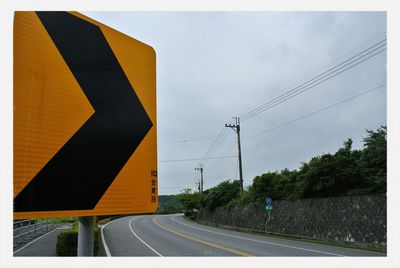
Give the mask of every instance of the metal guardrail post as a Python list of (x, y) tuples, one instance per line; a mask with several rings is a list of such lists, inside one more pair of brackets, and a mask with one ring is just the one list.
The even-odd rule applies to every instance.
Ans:
[(31, 220), (29, 220), (28, 223), (28, 235), (26, 236), (30, 237), (31, 225)]
[(41, 220), (37, 219), (28, 219), (30, 220), (26, 220), (15, 222), (13, 224), (13, 243), (15, 247), (17, 244), (26, 242), (33, 238), (35, 238), (39, 236), (44, 233), (48, 232), (54, 229), (54, 224), (48, 219)]

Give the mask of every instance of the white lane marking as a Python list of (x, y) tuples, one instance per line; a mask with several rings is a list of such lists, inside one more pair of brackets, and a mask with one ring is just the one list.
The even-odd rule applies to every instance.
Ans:
[(12, 253), (14, 254), (20, 251), (33, 243), (42, 238), (55, 231), (61, 228), (56, 228), (51, 231), (41, 236), (30, 242), (24, 246), (17, 250)]
[(129, 227), (131, 231), (138, 240), (140, 241), (155, 253), (159, 256), (162, 257), (163, 257), (163, 256), (149, 245), (135, 233), (131, 225), (131, 222), (135, 219), (143, 217), (144, 216), (140, 216), (138, 217), (133, 217), (129, 222)]
[(230, 237), (246, 240), (256, 242), (273, 245), (278, 246), (306, 251), (325, 254), (330, 255), (343, 257), (347, 257), (348, 256), (344, 255), (332, 253), (316, 250), (309, 249), (298, 247), (285, 245), (283, 244), (268, 242), (260, 240), (243, 237), (227, 234), (217, 232), (193, 226), (180, 222), (175, 219), (175, 216), (171, 217), (171, 218), (174, 222), (187, 226), (191, 228), (200, 230), (212, 233)]
[(101, 235), (102, 243), (104, 247), (106, 254), (107, 257), (112, 257), (105, 239), (104, 232), (104, 228), (109, 224), (113, 222), (118, 219), (120, 218), (118, 218), (112, 221), (110, 221), (101, 227)]

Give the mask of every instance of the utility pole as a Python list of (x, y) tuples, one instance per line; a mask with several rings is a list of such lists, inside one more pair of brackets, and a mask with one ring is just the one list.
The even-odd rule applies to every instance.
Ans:
[(237, 134), (238, 146), (238, 150), (239, 166), (240, 184), (240, 194), (242, 197), (243, 193), (243, 180), (242, 165), (241, 152), (240, 133), (240, 118), (238, 117), (234, 117), (235, 121), (236, 121), (235, 124), (225, 124), (225, 127), (229, 127), (233, 129)]
[(196, 171), (199, 170), (201, 174), (200, 185), (200, 194), (204, 193), (203, 192), (203, 168), (201, 165), (200, 168), (195, 168)]

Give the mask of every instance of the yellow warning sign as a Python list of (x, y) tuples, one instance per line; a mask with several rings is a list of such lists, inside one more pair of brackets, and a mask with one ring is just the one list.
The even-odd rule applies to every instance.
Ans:
[(156, 96), (156, 56), (153, 48), (77, 12), (16, 12), (14, 22), (14, 219), (42, 217), (87, 216), (154, 212), (158, 206)]

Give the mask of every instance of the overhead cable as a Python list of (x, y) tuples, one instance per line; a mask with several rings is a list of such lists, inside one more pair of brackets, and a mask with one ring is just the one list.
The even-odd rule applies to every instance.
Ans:
[(289, 121), (277, 126), (268, 129), (242, 139), (242, 141), (245, 141), (251, 139), (255, 137), (271, 131), (285, 126), (293, 123), (300, 120), (311, 116), (327, 110), (357, 98), (382, 88), (386, 87), (386, 84), (382, 84), (384, 85), (381, 85), (365, 91), (361, 93), (348, 98), (336, 103), (332, 104), (328, 106), (315, 111), (304, 115), (297, 118)]
[(253, 109), (245, 113), (240, 116), (241, 120), (246, 120), (266, 110), (276, 106), (326, 81), (340, 74), (349, 69), (354, 67), (367, 60), (381, 53), (386, 50), (386, 38), (354, 56), (346, 60), (324, 72), (311, 79), (288, 91)]

